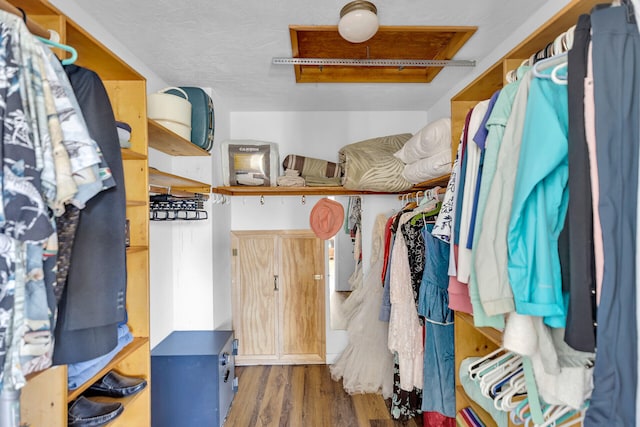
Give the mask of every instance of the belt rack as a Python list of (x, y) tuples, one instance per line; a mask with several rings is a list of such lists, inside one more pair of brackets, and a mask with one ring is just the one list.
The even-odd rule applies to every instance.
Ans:
[(193, 220), (204, 220), (208, 219), (208, 214), (204, 207), (205, 196), (200, 194), (195, 193), (188, 197), (177, 197), (173, 195), (166, 194), (154, 195), (150, 195), (150, 215), (149, 219), (153, 221)]

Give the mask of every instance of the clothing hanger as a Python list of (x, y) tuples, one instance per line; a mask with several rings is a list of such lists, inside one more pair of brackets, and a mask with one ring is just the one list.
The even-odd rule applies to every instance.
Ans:
[(59, 43), (36, 35), (36, 38), (43, 42), (43, 43), (53, 47), (58, 48), (67, 52), (71, 53), (71, 57), (61, 60), (62, 65), (68, 65), (72, 64), (77, 60), (78, 56), (77, 50), (71, 46)]
[(576, 411), (572, 408), (568, 406), (564, 405), (558, 405), (552, 407), (548, 412), (548, 419), (545, 412), (545, 422), (538, 427), (554, 427), (563, 422), (567, 420), (576, 414)]
[(507, 354), (507, 349), (500, 347), (492, 352), (480, 358), (468, 366), (468, 374), (471, 379), (475, 379), (476, 375), (481, 369), (480, 369), (483, 364), (490, 361), (498, 356), (502, 354)]
[(514, 410), (517, 406), (519, 402), (514, 402), (513, 399), (516, 395), (520, 395), (526, 393), (526, 380), (523, 372), (521, 375), (519, 374), (510, 380), (509, 385), (510, 386), (500, 397), (500, 399), (496, 399), (494, 402), (500, 405), (495, 407), (501, 410), (508, 412)]
[(568, 83), (567, 76), (566, 72), (562, 77), (558, 77), (558, 73), (560, 70), (564, 70), (568, 68), (568, 63), (564, 63), (562, 64), (556, 65), (553, 69), (551, 73), (551, 80), (555, 83), (559, 85), (565, 85), (565, 87)]
[(538, 78), (544, 78), (548, 79), (551, 78), (550, 74), (543, 73), (543, 71), (552, 67), (558, 66), (566, 63), (568, 58), (568, 52), (564, 52), (562, 53), (543, 60), (539, 61), (533, 65), (532, 70), (533, 75)]
[(510, 389), (511, 380), (519, 376), (523, 376), (524, 372), (521, 366), (516, 368), (516, 370), (512, 372), (507, 372), (505, 376), (501, 379), (493, 384), (490, 388), (489, 393), (492, 399), (496, 399), (497, 396), (505, 390)]
[(522, 356), (517, 355), (510, 359), (504, 364), (497, 366), (489, 373), (483, 376), (480, 380), (480, 388), (483, 394), (487, 397), (492, 398), (490, 391), (491, 391), (492, 387), (501, 381), (506, 377), (513, 375), (517, 370), (522, 368)]
[(586, 408), (584, 408), (579, 411), (574, 412), (580, 414), (580, 416), (574, 418), (570, 418), (566, 420), (568, 422), (563, 422), (561, 421), (562, 424), (556, 424), (556, 425), (564, 427), (568, 427), (576, 425), (582, 425), (586, 412)]
[(529, 405), (528, 397), (524, 397), (526, 398), (519, 402), (515, 409), (510, 412), (510, 418), (513, 423), (519, 425), (523, 425), (527, 420), (530, 416)]

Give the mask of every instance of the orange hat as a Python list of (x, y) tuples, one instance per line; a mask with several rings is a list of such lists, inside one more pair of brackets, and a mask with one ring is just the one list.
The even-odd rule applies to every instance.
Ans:
[(323, 198), (318, 201), (311, 211), (310, 216), (310, 226), (318, 238), (326, 240), (334, 236), (342, 226), (344, 218), (344, 208), (340, 203), (327, 198)]

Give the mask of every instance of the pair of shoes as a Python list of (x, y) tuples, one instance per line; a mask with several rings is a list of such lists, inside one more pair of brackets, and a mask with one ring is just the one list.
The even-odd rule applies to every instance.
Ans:
[(87, 399), (83, 396), (80, 396), (70, 404), (68, 411), (68, 427), (96, 427), (104, 425), (108, 423), (117, 417), (123, 412), (124, 408), (122, 404), (118, 402), (98, 402)]
[(112, 370), (89, 387), (83, 394), (87, 396), (98, 396), (121, 397), (129, 396), (138, 392), (145, 388), (148, 382), (143, 378), (127, 377)]

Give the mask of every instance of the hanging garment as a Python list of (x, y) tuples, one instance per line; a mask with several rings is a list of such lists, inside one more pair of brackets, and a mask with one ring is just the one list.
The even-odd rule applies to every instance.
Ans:
[(477, 227), (473, 235), (472, 262), (469, 285), (469, 293), (473, 308), (475, 325), (480, 327), (487, 326), (498, 328), (504, 328), (504, 318), (501, 314), (514, 311), (515, 307), (510, 286), (499, 290), (491, 283), (481, 282), (477, 271), (487, 260), (482, 258), (488, 257), (489, 253), (480, 250), (479, 236), (482, 229), (487, 201), (496, 171), (498, 155), (501, 147), (506, 126), (510, 116), (513, 102), (524, 73), (528, 71), (529, 67), (519, 67), (517, 71), (517, 80), (505, 86), (500, 92), (487, 123), (487, 136), (482, 178), (478, 200), (476, 219)]
[(640, 36), (627, 4), (621, 6), (596, 10), (591, 14), (596, 143), (600, 193), (598, 207), (601, 219), (604, 255), (604, 265), (601, 296), (597, 314), (597, 354), (594, 371), (594, 391), (584, 421), (584, 426), (634, 426), (636, 419), (635, 409), (638, 366), (636, 316), (636, 236), (638, 165), (640, 130), (640, 54)]
[(569, 122), (569, 143), (568, 166), (569, 204), (563, 231), (568, 231), (569, 247), (569, 264), (567, 269), (563, 268), (563, 273), (568, 270), (569, 299), (565, 334), (565, 341), (576, 350), (595, 352), (595, 331), (593, 325), (595, 318), (595, 260), (594, 255), (592, 198), (589, 159), (585, 130), (584, 101), (584, 80), (586, 76), (591, 23), (589, 14), (580, 15), (574, 34), (573, 46), (568, 53), (568, 66), (571, 71), (568, 75)]
[(437, 412), (451, 418), (455, 418), (456, 409), (455, 402), (454, 318), (453, 311), (449, 309), (447, 288), (449, 282), (447, 273), (449, 250), (448, 245), (431, 235), (432, 225), (428, 224), (423, 230), (425, 243), (425, 265), (420, 290), (418, 313), (425, 318), (424, 374), (422, 403), (421, 408), (423, 412)]
[(472, 214), (477, 185), (479, 167), (481, 156), (481, 149), (473, 140), (488, 110), (490, 100), (485, 100), (478, 103), (473, 109), (468, 126), (465, 130), (467, 135), (465, 162), (465, 176), (462, 198), (456, 212), (460, 212), (460, 222), (455, 225), (459, 230), (458, 245), (457, 278), (460, 283), (468, 284), (471, 265), (471, 250), (468, 245)]
[(117, 327), (125, 318), (126, 275), (125, 216), (126, 202), (121, 154), (113, 111), (103, 84), (94, 72), (71, 64), (65, 68), (87, 123), (90, 135), (98, 144), (117, 185), (100, 193), (88, 201), (85, 208), (81, 211), (72, 252), (66, 288), (60, 301), (59, 316), (56, 332), (56, 345), (53, 361), (58, 364), (80, 362), (106, 354), (117, 345)]
[(386, 399), (392, 397), (393, 377), (393, 354), (387, 349), (388, 333), (388, 324), (378, 319), (383, 290), (380, 282), (383, 260), (383, 241), (386, 219), (384, 215), (379, 215), (376, 219), (373, 230), (370, 264), (369, 269), (361, 287), (353, 291), (346, 301), (353, 299), (359, 302), (352, 307), (351, 313), (344, 313), (348, 319), (347, 328), (349, 343), (335, 362), (330, 367), (331, 376), (334, 381), (342, 380), (344, 389), (350, 394), (363, 393), (379, 393)]
[(466, 171), (465, 153), (468, 136), (468, 131), (471, 117), (473, 110), (469, 110), (465, 119), (465, 124), (462, 132), (461, 139), (458, 149), (458, 166), (454, 169), (456, 182), (453, 190), (452, 201), (452, 214), (451, 227), (449, 267), (448, 272), (450, 277), (448, 290), (449, 294), (449, 307), (454, 310), (468, 313), (472, 313), (472, 309), (467, 286), (459, 281), (457, 277), (458, 246), (459, 238), (459, 224), (461, 216), (461, 203), (463, 199), (464, 189), (464, 183)]
[[(518, 313), (545, 317), (545, 323), (553, 327), (565, 327), (566, 309), (563, 296), (558, 246), (558, 237), (563, 227), (568, 203), (567, 181), (568, 177), (568, 122), (567, 89), (566, 85), (558, 85), (549, 78), (535, 77), (531, 83), (523, 132), (507, 238), (508, 250), (508, 273)], [(552, 67), (543, 71), (544, 75), (550, 76)], [(540, 152), (545, 152), (544, 157), (540, 156)]]
[(0, 153), (3, 167), (0, 221), (0, 323), (0, 333), (4, 338), (0, 344), (0, 383), (5, 387), (19, 389), (25, 384), (25, 374), (50, 366), (52, 342), (51, 326), (55, 316), (49, 305), (50, 300), (46, 288), (52, 276), (43, 270), (45, 245), (54, 230), (43, 194), (47, 197), (55, 197), (55, 178), (51, 179), (53, 161), (51, 157), (41, 70), (41, 64), (35, 55), (36, 47), (33, 38), (22, 21), (16, 15), (0, 12), (0, 32), (3, 42), (0, 54), (2, 81), (6, 83), (0, 89), (0, 97), (4, 103), (2, 122), (2, 143)]
[(515, 178), (517, 172), (521, 141), (531, 76), (531, 71), (527, 71), (523, 75), (516, 92), (508, 120), (505, 127), (501, 145), (497, 157), (494, 177), (487, 192), (486, 203), (483, 216), (482, 226), (478, 231), (477, 241), (474, 245), (475, 250), (481, 254), (491, 254), (491, 256), (475, 257), (475, 269), (484, 308), (488, 315), (501, 314), (491, 310), (491, 305), (485, 304), (485, 300), (493, 302), (495, 308), (508, 306), (513, 298), (508, 276), (507, 263), (507, 234), (512, 203)]

